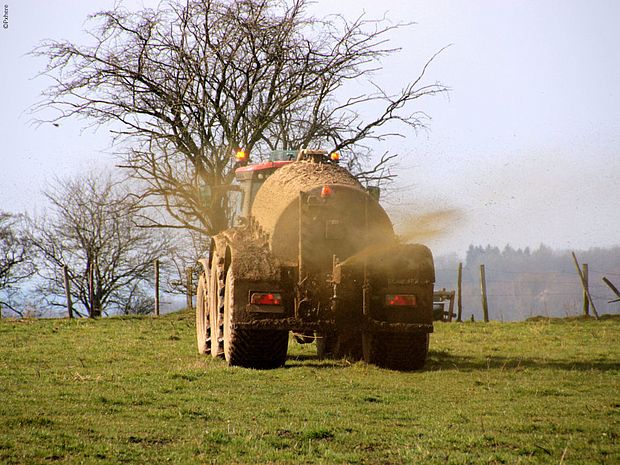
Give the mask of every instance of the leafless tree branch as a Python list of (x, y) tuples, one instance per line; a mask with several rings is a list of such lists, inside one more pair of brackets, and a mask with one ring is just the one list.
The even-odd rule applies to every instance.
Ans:
[[(234, 176), (234, 151), (241, 146), (258, 159), (276, 147), (286, 149), (310, 146), (329, 146), (355, 161), (363, 142), (403, 135), (402, 128), (422, 128), (426, 114), (411, 107), (417, 99), (447, 91), (440, 83), (424, 85), (422, 81), (434, 55), (414, 81), (405, 85), (401, 91), (392, 95), (371, 80), (373, 73), (381, 68), (380, 59), (398, 52), (390, 43), (390, 34), (408, 24), (390, 24), (386, 19), (372, 20), (362, 16), (350, 21), (340, 15), (317, 19), (307, 12), (309, 0), (189, 0), (164, 2), (158, 8), (131, 12), (120, 7), (91, 15), (91, 45), (78, 45), (65, 41), (47, 41), (31, 53), (49, 59), (43, 73), (54, 81), (35, 110), (53, 110), (55, 114), (46, 120), (54, 122), (66, 118), (82, 118), (90, 124), (110, 127), (117, 142), (124, 144), (122, 164), (143, 188), (134, 198), (146, 209), (162, 206), (167, 210), (166, 221), (152, 220), (151, 225), (178, 225), (210, 236), (229, 226), (230, 212), (226, 192)], [(361, 162), (354, 163), (363, 179), (391, 178), (381, 167), (392, 159), (385, 156), (375, 168), (363, 168)], [(336, 95), (346, 95), (347, 84), (364, 79), (369, 81), (372, 92), (340, 100)], [(366, 118), (362, 109), (370, 104), (381, 109), (374, 117)]]

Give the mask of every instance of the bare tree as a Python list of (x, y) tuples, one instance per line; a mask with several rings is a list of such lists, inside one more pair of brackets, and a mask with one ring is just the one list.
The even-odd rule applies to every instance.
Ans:
[(100, 316), (105, 309), (113, 308), (126, 313), (143, 312), (147, 301), (144, 289), (153, 278), (153, 260), (167, 254), (170, 246), (168, 239), (159, 231), (141, 227), (136, 217), (134, 203), (124, 190), (112, 181), (111, 177), (92, 173), (75, 179), (57, 181), (56, 185), (45, 193), (53, 208), (45, 217), (32, 222), (31, 239), (40, 260), (39, 273), (43, 282), (39, 292), (53, 305), (63, 305), (63, 266), (67, 265), (73, 299), (82, 304), (85, 313), (92, 317)]
[[(95, 125), (110, 124), (116, 136), (130, 145), (123, 164), (145, 187), (139, 197), (143, 205), (165, 207), (173, 221), (152, 220), (152, 224), (188, 228), (211, 235), (227, 227), (230, 219), (225, 192), (234, 175), (234, 151), (240, 147), (259, 158), (273, 148), (288, 149), (314, 145), (341, 151), (353, 160), (361, 142), (400, 134), (397, 126), (417, 128), (424, 124), (425, 114), (412, 108), (415, 99), (445, 91), (441, 84), (423, 84), (426, 65), (415, 80), (404, 84), (401, 90), (391, 95), (369, 79), (381, 67), (380, 59), (399, 51), (388, 43), (390, 32), (407, 25), (361, 17), (351, 21), (339, 16), (314, 18), (307, 11), (309, 0), (188, 0), (184, 2), (171, 1), (153, 9), (130, 12), (120, 7), (92, 15), (92, 45), (81, 45), (60, 41), (43, 42), (32, 54), (49, 58), (44, 74), (55, 80), (38, 108), (59, 111), (50, 121), (76, 116), (85, 118)], [(346, 97), (346, 83), (368, 79), (370, 92)], [(385, 158), (375, 168), (363, 169), (370, 177), (380, 175)], [(373, 117), (363, 118), (362, 109), (370, 106), (375, 109)]]
[[(167, 291), (171, 293), (186, 295), (189, 291), (191, 294), (195, 294), (195, 287), (198, 281), (199, 275), (202, 269), (198, 262), (200, 258), (207, 256), (210, 243), (209, 239), (199, 232), (188, 230), (176, 233), (173, 238), (175, 245), (173, 253), (170, 257), (168, 274)], [(188, 268), (191, 269), (193, 286), (192, 289), (188, 289), (188, 280), (187, 276)]]
[(21, 310), (14, 305), (14, 297), (19, 294), (19, 290), (16, 286), (31, 277), (35, 272), (35, 268), (32, 259), (32, 251), (23, 230), (21, 216), (4, 212), (0, 212), (0, 313), (4, 307), (14, 311), (16, 314), (21, 314)]

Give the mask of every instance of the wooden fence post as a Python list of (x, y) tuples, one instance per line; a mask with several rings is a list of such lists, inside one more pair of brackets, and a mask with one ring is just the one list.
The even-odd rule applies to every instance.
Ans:
[(462, 262), (459, 262), (458, 268), (457, 281), (457, 322), (462, 322)]
[(611, 303), (620, 302), (620, 292), (608, 278), (604, 277), (602, 279), (605, 284), (607, 284), (612, 291), (616, 295), (617, 299), (609, 301), (608, 303)]
[(186, 269), (187, 285), (186, 284), (187, 292), (187, 307), (191, 310), (193, 310), (193, 299), (192, 301), (193, 293), (193, 271), (192, 267), (187, 267)]
[(595, 319), (599, 319), (599, 316), (592, 298), (591, 297), (586, 280), (580, 268), (579, 263), (576, 256), (574, 252), (571, 252), (575, 266), (579, 276), (582, 286), (584, 293), (586, 294), (593, 311)]
[(160, 311), (159, 290), (160, 285), (159, 278), (159, 260), (155, 258), (154, 263), (154, 271), (155, 285), (154, 283), (155, 291), (155, 296), (154, 305), (155, 315), (158, 316), (160, 315)]
[(69, 317), (71, 320), (74, 316), (73, 315), (72, 301), (71, 297), (70, 284), (68, 268), (65, 264), (63, 267), (64, 289), (65, 287), (66, 303)]
[(455, 297), (455, 292), (453, 289), (449, 294), (449, 309), (448, 322), (452, 322), (453, 320), (453, 316)]
[[(583, 313), (586, 317), (590, 315), (590, 302), (588, 297), (588, 293), (585, 289), (583, 292)], [(589, 271), (587, 263), (582, 263), (582, 272), (586, 289), (589, 291)]]
[(487, 297), (486, 283), (485, 274), (485, 265), (481, 263), (480, 268), (480, 281), (482, 301), (483, 315), (484, 321), (485, 323), (489, 322), (488, 304)]

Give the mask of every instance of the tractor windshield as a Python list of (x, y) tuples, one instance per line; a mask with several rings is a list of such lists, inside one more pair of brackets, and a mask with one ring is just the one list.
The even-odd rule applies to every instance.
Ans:
[(249, 218), (252, 205), (258, 191), (268, 177), (279, 168), (292, 162), (288, 161), (270, 161), (254, 165), (249, 165), (239, 168), (235, 172), (236, 178), (240, 185), (240, 189), (243, 194), (240, 204), (240, 216)]

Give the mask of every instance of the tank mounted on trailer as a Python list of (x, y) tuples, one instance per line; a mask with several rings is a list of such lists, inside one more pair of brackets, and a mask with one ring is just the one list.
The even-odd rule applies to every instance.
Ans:
[(338, 157), (322, 151), (300, 150), (297, 154), (283, 153), (267, 162), (239, 167), (235, 173), (242, 195), (238, 225), (212, 237), (209, 258), (200, 260), (203, 266), (198, 285), (196, 312), (198, 351), (217, 357), (224, 356), (229, 364), (254, 368), (272, 368), (284, 365), (287, 353), (289, 331), (294, 331), (301, 343), (316, 340), (318, 356), (323, 357), (350, 357), (392, 369), (409, 370), (422, 368), (426, 358), (433, 319), (433, 286), (435, 278), (432, 254), (424, 245), (398, 243), (389, 218), (379, 203), (376, 190), (369, 192), (345, 169), (338, 165)]

